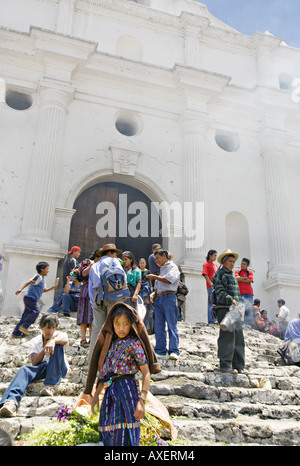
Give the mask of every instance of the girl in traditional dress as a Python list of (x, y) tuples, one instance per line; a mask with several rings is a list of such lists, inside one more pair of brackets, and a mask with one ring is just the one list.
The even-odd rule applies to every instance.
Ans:
[(80, 343), (82, 347), (89, 347), (89, 343), (86, 336), (88, 327), (89, 331), (89, 338), (91, 338), (93, 317), (93, 307), (89, 297), (88, 288), (88, 278), (89, 272), (94, 263), (98, 261), (102, 257), (98, 255), (98, 249), (88, 258), (81, 262), (79, 266), (72, 271), (70, 275), (74, 278), (81, 281), (84, 284), (82, 285), (78, 304), (77, 317), (77, 323), (80, 327), (81, 337), (81, 343)]
[(130, 298), (126, 298), (126, 302), (130, 303), (131, 306), (137, 309), (138, 296), (141, 289), (142, 279), (142, 274), (139, 268), (136, 263), (134, 254), (130, 251), (124, 251), (122, 254), (123, 267), (126, 273), (127, 283), (128, 288), (130, 293)]
[[(85, 394), (91, 393), (95, 370), (98, 365), (98, 377), (95, 392), (91, 404), (93, 413), (95, 406), (99, 406), (99, 396), (105, 385), (107, 385), (102, 402), (99, 417), (99, 441), (103, 442), (104, 446), (140, 446), (140, 420), (145, 416), (145, 404), (150, 382), (150, 373), (156, 373), (161, 370), (150, 342), (144, 325), (137, 313), (132, 307), (123, 303), (118, 303), (112, 308), (98, 337), (91, 360)], [(140, 370), (142, 374), (142, 387), (139, 391), (139, 382), (134, 377)]]

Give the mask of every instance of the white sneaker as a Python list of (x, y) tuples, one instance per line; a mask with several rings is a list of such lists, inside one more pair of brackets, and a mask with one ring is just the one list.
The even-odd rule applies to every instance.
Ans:
[(167, 359), (167, 355), (162, 355), (155, 353), (156, 357), (159, 359)]
[(43, 396), (53, 396), (54, 392), (54, 387), (51, 385), (45, 385), (40, 392), (40, 395)]
[(175, 353), (171, 353), (169, 356), (169, 359), (174, 360), (178, 360), (179, 357), (180, 356)]
[(0, 410), (0, 416), (3, 417), (12, 417), (16, 416), (16, 405), (15, 403), (11, 401), (6, 401), (8, 402), (5, 402)]

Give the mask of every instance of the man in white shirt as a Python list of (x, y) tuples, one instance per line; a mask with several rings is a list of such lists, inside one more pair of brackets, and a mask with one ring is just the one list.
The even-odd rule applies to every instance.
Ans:
[(285, 304), (285, 302), (282, 298), (277, 301), (278, 306), (280, 310), (276, 315), (277, 318), (278, 316), (279, 322), (279, 328), (282, 334), (282, 338), (284, 339), (287, 328), (290, 318), (290, 311)]
[(44, 395), (53, 395), (55, 385), (59, 385), (62, 378), (66, 376), (68, 365), (64, 351), (64, 347), (68, 342), (68, 337), (66, 333), (56, 331), (58, 323), (58, 316), (46, 314), (41, 317), (40, 324), (41, 334), (34, 338), (29, 343), (29, 356), (31, 360), (31, 365), (25, 365), (20, 368), (4, 394), (0, 402), (0, 417), (11, 417), (16, 415), (16, 410), (19, 403), (24, 395), (29, 384), (36, 381), (44, 379), (44, 387), (39, 394)]
[[(150, 299), (154, 302), (154, 331), (156, 340), (155, 351), (156, 355), (161, 358), (166, 359), (168, 353), (170, 359), (178, 360), (179, 353), (179, 339), (177, 327), (178, 315), (177, 297), (176, 294), (180, 279), (180, 272), (178, 267), (171, 259), (169, 252), (163, 249), (159, 249), (154, 252), (157, 264), (160, 268), (160, 275), (151, 274), (146, 277), (150, 280), (155, 280), (154, 290), (156, 291), (150, 295)], [(169, 351), (167, 351), (167, 345), (166, 322), (168, 327), (169, 341)]]

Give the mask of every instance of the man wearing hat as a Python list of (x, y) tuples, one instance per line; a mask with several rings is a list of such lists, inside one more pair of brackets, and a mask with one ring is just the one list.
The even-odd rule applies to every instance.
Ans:
[(121, 301), (119, 299), (108, 301), (103, 300), (100, 303), (97, 298), (97, 289), (101, 286), (103, 271), (108, 267), (119, 268), (123, 273), (123, 268), (120, 261), (117, 257), (123, 252), (115, 247), (117, 246), (111, 242), (103, 246), (96, 254), (101, 257), (91, 268), (89, 274), (89, 295), (91, 304), (93, 308), (93, 317), (92, 333), (90, 341), (90, 346), (89, 359), (91, 357), (97, 337), (104, 323), (109, 312), (113, 305)]
[(75, 268), (77, 264), (77, 260), (79, 257), (81, 252), (81, 248), (77, 246), (72, 246), (65, 259), (63, 265), (63, 287), (65, 286), (67, 282), (67, 278), (70, 274), (71, 271)]
[[(240, 299), (240, 295), (238, 283), (233, 273), (235, 263), (239, 256), (228, 249), (223, 252), (217, 259), (221, 266), (215, 274), (213, 278), (213, 282), (215, 291), (216, 303), (216, 308), (218, 323), (220, 324), (232, 306), (238, 306)], [(220, 368), (221, 372), (234, 374), (240, 372), (244, 369), (245, 361), (245, 348), (241, 317), (235, 324), (233, 331), (225, 331), (220, 328), (218, 342), (218, 357), (220, 361)]]

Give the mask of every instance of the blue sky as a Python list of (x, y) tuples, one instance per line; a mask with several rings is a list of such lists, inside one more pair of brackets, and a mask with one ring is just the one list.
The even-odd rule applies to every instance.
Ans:
[(300, 0), (195, 0), (206, 5), (209, 12), (222, 21), (242, 33), (251, 36), (257, 31), (263, 33), (267, 30), (274, 35), (283, 39), (289, 46), (300, 48)]

